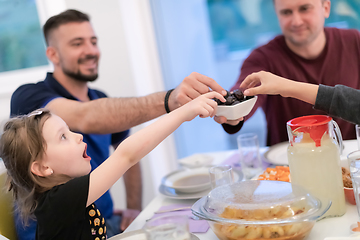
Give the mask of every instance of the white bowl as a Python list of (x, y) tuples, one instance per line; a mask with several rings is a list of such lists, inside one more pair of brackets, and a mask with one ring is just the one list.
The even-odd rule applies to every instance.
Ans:
[(211, 165), (212, 161), (213, 161), (213, 157), (210, 156), (205, 154), (193, 154), (193, 155), (180, 159), (179, 162), (183, 167), (190, 168), (197, 168)]
[(249, 114), (256, 102), (258, 97), (254, 96), (253, 98), (246, 100), (235, 105), (219, 105), (217, 108), (216, 116), (223, 116), (227, 118), (229, 120), (236, 120)]
[(162, 183), (164, 186), (172, 188), (177, 191), (189, 193), (199, 192), (204, 190), (210, 188), (210, 180), (209, 175), (208, 168), (195, 168), (193, 169), (189, 169), (177, 171), (169, 174), (163, 178)]

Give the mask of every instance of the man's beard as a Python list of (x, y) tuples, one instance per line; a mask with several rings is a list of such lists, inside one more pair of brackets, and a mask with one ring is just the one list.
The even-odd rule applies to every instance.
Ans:
[(77, 72), (73, 72), (66, 70), (68, 69), (63, 69), (64, 74), (78, 81), (85, 82), (91, 82), (95, 81), (98, 77), (98, 73), (90, 75), (85, 75), (80, 72), (80, 70)]
[[(76, 71), (78, 72), (73, 72), (63, 67), (63, 70), (64, 74), (76, 80), (83, 82), (91, 82), (95, 81), (98, 77), (98, 73), (87, 75), (82, 74), (80, 70)], [(84, 58), (78, 60), (78, 64), (80, 64), (87, 60), (95, 59), (98, 60), (98, 56), (88, 55)]]

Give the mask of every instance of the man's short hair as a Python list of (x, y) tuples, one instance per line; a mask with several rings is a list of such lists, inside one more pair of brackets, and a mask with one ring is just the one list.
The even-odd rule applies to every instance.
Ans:
[[(275, 2), (275, 0), (271, 0), (273, 1), (274, 4)], [(321, 0), (323, 2), (326, 0)]]
[(88, 22), (90, 21), (90, 17), (86, 14), (74, 9), (69, 9), (57, 15), (55, 15), (49, 18), (46, 22), (43, 27), (43, 32), (45, 39), (47, 45), (49, 46), (49, 38), (53, 30), (64, 24), (66, 24), (72, 22), (77, 22), (79, 23), (87, 21)]

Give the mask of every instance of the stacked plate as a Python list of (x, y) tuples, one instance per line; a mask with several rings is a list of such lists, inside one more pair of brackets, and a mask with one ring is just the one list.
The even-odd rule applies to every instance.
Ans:
[[(264, 160), (271, 164), (276, 165), (289, 165), (288, 159), (287, 156), (287, 150), (289, 143), (287, 142), (282, 142), (269, 147), (269, 148), (264, 154), (265, 159)], [(354, 140), (344, 140), (343, 143), (343, 149), (341, 154), (339, 159), (347, 161), (347, 155), (351, 152), (358, 149), (357, 141), (356, 139)]]
[[(139, 229), (141, 230), (138, 230), (127, 232), (117, 235), (114, 236), (110, 238), (107, 239), (110, 240), (148, 240), (148, 239), (144, 231), (145, 230)], [(199, 238), (193, 234), (191, 232), (190, 237), (191, 237), (190, 240), (199, 240)]]
[[(209, 174), (209, 167), (202, 167), (198, 168), (184, 169), (173, 172), (165, 176), (162, 180), (161, 186), (159, 188), (159, 192), (163, 195), (170, 198), (181, 199), (197, 199), (202, 197), (206, 195), (210, 192), (211, 188)], [(243, 178), (239, 175), (243, 174), (235, 171), (234, 172), (234, 181), (238, 181)]]
[(179, 170), (171, 173), (167, 175), (162, 179), (162, 183), (159, 189), (160, 193), (167, 197), (181, 199), (193, 199), (200, 198), (205, 195), (207, 195), (210, 190), (210, 181), (209, 177), (208, 168), (204, 167), (196, 168)]

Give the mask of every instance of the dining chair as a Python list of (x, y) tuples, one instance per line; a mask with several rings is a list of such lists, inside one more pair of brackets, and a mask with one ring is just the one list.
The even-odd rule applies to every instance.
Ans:
[(11, 192), (8, 192), (6, 186), (5, 186), (7, 174), (6, 173), (6, 169), (1, 159), (0, 160), (0, 235), (4, 236), (9, 239), (14, 240), (12, 239), (17, 240), (16, 234), (14, 218), (13, 213), (13, 200)]

